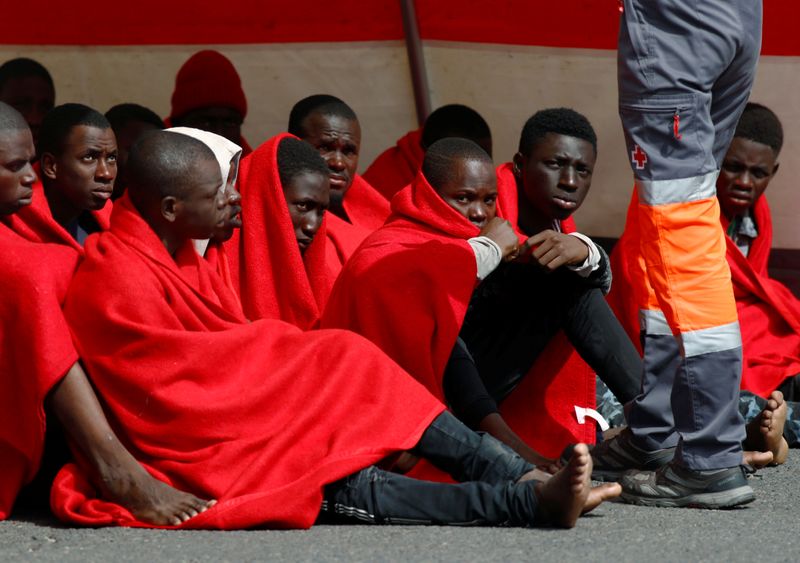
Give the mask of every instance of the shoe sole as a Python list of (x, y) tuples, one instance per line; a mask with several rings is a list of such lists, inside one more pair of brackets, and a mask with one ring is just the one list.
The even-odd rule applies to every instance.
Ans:
[(645, 497), (623, 491), (620, 498), (624, 502), (641, 506), (660, 507), (682, 507), (708, 509), (725, 509), (743, 505), (751, 502), (756, 499), (752, 488), (748, 485), (724, 491), (709, 493), (699, 493), (677, 498)]
[(592, 472), (591, 479), (595, 481), (602, 482), (618, 482), (622, 477), (629, 469), (627, 467), (626, 469), (616, 470), (595, 470)]

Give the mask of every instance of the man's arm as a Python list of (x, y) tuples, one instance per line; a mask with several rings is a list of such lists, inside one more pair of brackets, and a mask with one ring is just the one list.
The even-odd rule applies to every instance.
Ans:
[(521, 259), (531, 259), (547, 270), (552, 272), (561, 267), (565, 266), (587, 281), (591, 287), (599, 287), (605, 295), (610, 290), (611, 282), (611, 272), (608, 258), (604, 250), (595, 244), (590, 238), (578, 233), (567, 234), (548, 229), (531, 237), (520, 247), (519, 254)]

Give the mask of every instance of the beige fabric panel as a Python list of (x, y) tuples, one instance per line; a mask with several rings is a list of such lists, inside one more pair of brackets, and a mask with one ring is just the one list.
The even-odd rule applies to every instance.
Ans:
[(383, 150), (397, 140), (398, 134), (416, 126), (413, 94), (405, 47), (402, 42), (365, 42), (361, 43), (192, 46), (81, 47), (66, 46), (22, 47), (0, 46), (0, 62), (19, 56), (31, 57), (45, 65), (53, 76), (56, 85), (57, 103), (82, 102), (104, 112), (116, 103), (133, 102), (147, 106), (162, 116), (168, 116), (175, 77), (180, 66), (194, 53), (204, 48), (214, 48), (229, 57), (239, 72), (248, 101), (248, 114), (243, 127), (243, 135), (254, 148), (268, 138), (286, 129), (290, 108), (300, 99), (310, 94), (329, 93), (346, 100), (358, 114), (362, 127), (362, 170)]
[[(533, 112), (544, 107), (570, 106), (587, 115), (599, 134), (599, 158), (591, 193), (576, 218), (582, 230), (596, 236), (619, 236), (622, 230), (632, 182), (616, 107), (615, 52), (426, 41), (425, 51), (433, 108), (448, 103), (466, 103), (484, 114), (493, 131), (495, 162), (504, 162), (513, 156), (522, 124)], [(301, 97), (314, 93), (330, 93), (345, 99), (359, 115), (363, 131), (361, 170), (404, 133), (416, 126), (412, 89), (404, 45), (400, 42), (372, 42), (366, 43), (248, 45), (214, 47), (229, 56), (241, 74), (250, 109), (243, 130), (253, 147), (286, 127), (290, 107)], [(57, 84), (57, 102), (80, 101), (104, 111), (116, 103), (133, 101), (150, 107), (162, 115), (168, 114), (175, 74), (185, 59), (204, 46), (100, 47), (59, 47), (19, 48), (0, 45), (0, 62), (16, 56), (31, 56), (49, 67)], [(800, 102), (800, 57), (762, 57), (752, 99), (773, 108), (782, 120), (786, 136), (780, 171), (768, 190), (775, 221), (775, 247), (800, 249), (800, 231), (795, 224), (800, 210), (794, 179), (800, 177)]]

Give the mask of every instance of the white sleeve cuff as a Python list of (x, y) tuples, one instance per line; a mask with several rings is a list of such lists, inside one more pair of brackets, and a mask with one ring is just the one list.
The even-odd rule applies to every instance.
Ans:
[(567, 268), (575, 272), (582, 277), (587, 277), (593, 272), (598, 269), (601, 258), (600, 254), (594, 242), (588, 237), (580, 233), (574, 232), (568, 234), (577, 238), (578, 238), (588, 246), (589, 253), (586, 259), (583, 263), (576, 265), (567, 265)]
[(498, 244), (489, 238), (484, 236), (478, 236), (467, 240), (470, 245), (475, 255), (477, 268), (477, 278), (481, 280), (485, 279), (502, 262), (502, 252)]

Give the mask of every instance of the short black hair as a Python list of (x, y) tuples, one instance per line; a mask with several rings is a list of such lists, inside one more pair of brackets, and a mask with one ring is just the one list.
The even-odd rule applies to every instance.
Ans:
[(29, 129), (29, 127), (23, 116), (14, 108), (6, 103), (0, 102), (0, 133)]
[(476, 142), (486, 139), (491, 139), (491, 131), (487, 123), (479, 113), (468, 106), (457, 104), (450, 104), (438, 108), (429, 115), (424, 124), (421, 139), (422, 147), (429, 147), (438, 140), (449, 137), (456, 137), (465, 138)]
[(290, 137), (286, 137), (279, 142), (277, 152), (277, 164), (281, 185), (285, 188), (297, 176), (304, 173), (318, 173), (325, 177), (329, 174), (328, 166), (323, 158), (316, 149), (306, 142)]
[(133, 103), (122, 103), (114, 106), (107, 111), (105, 116), (114, 130), (117, 131), (123, 128), (130, 122), (139, 122), (151, 124), (160, 129), (164, 129), (164, 122), (155, 112), (146, 107)]
[(131, 148), (128, 158), (126, 170), (128, 183), (127, 189), (134, 203), (141, 212), (148, 202), (159, 201), (167, 196), (184, 197), (192, 187), (193, 172), (198, 160), (209, 160), (216, 163), (216, 157), (210, 148), (202, 142), (190, 136), (163, 130), (154, 130), (146, 133), (139, 138)]
[(452, 169), (454, 162), (462, 160), (472, 160), (485, 162), (493, 166), (491, 157), (476, 143), (467, 139), (450, 137), (438, 140), (426, 150), (421, 169), (424, 176), (434, 189), (440, 189), (453, 175)]
[(734, 136), (743, 138), (769, 146), (777, 156), (782, 148), (783, 140), (783, 131), (781, 123), (776, 114), (765, 106), (753, 102), (746, 104), (735, 131)]
[(69, 103), (54, 107), (44, 118), (40, 129), (37, 149), (40, 154), (49, 153), (56, 155), (60, 153), (67, 138), (74, 127), (82, 125), (106, 129), (112, 128), (109, 122), (99, 111), (82, 104)]
[(44, 79), (54, 90), (54, 82), (48, 70), (40, 63), (32, 59), (22, 57), (9, 60), (0, 66), (0, 91), (4, 87), (8, 80), (21, 77), (36, 76)]
[(340, 99), (334, 96), (326, 94), (316, 94), (305, 98), (297, 102), (293, 107), (290, 113), (288, 127), (288, 132), (298, 137), (302, 138), (306, 135), (303, 126), (305, 121), (312, 113), (318, 113), (324, 116), (335, 116), (354, 121), (358, 121), (357, 116), (350, 106)]
[(573, 137), (587, 141), (592, 145), (596, 155), (597, 151), (597, 136), (591, 124), (585, 116), (569, 108), (560, 107), (540, 110), (527, 120), (521, 133), (518, 150), (524, 156), (529, 156), (534, 146), (549, 133)]

